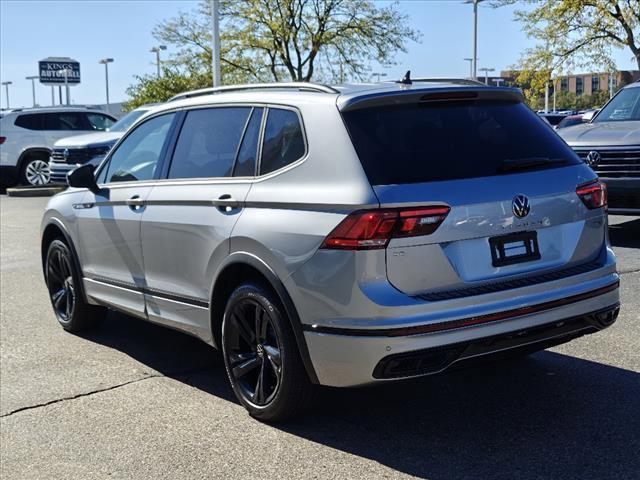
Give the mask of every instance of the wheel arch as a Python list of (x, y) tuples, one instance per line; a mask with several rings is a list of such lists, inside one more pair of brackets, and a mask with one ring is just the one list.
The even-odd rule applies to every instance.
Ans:
[(32, 154), (44, 154), (47, 156), (51, 156), (52, 150), (46, 147), (31, 147), (22, 151), (20, 155), (17, 163), (17, 167), (20, 173), (24, 165), (24, 163)]
[(294, 304), (285, 286), (272, 269), (263, 261), (257, 257), (247, 252), (236, 252), (227, 257), (220, 267), (214, 281), (210, 298), (210, 312), (211, 332), (215, 345), (220, 347), (220, 336), (224, 307), (229, 296), (240, 282), (250, 280), (262, 281), (278, 296), (284, 308), (291, 325), (299, 352), (306, 371), (311, 382), (317, 384), (319, 383), (317, 375), (313, 367), (302, 328), (301, 322)]

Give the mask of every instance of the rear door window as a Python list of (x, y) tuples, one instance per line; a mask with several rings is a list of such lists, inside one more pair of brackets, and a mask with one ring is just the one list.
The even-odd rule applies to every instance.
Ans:
[(228, 177), (232, 175), (235, 160), (245, 125), (251, 111), (251, 107), (221, 107), (217, 108), (201, 109), (188, 111), (180, 132), (169, 171), (168, 178), (193, 178)]
[(15, 120), (14, 124), (19, 127), (31, 130), (43, 130), (43, 114), (25, 114), (23, 115), (19, 115)]
[(74, 130), (83, 131), (92, 130), (84, 112), (61, 112), (59, 113), (48, 113), (44, 114), (44, 130), (53, 131), (67, 130), (74, 131)]
[(301, 124), (298, 115), (295, 111), (275, 108), (269, 108), (264, 135), (261, 160), (260, 165), (260, 174), (263, 175), (272, 172), (292, 163), (302, 158), (305, 153), (305, 142)]
[(366, 108), (342, 113), (359, 158), (372, 185), (382, 185), (427, 182), (491, 176), (529, 169), (541, 169), (582, 163), (568, 146), (558, 138), (555, 132), (522, 103), (501, 101), (476, 100), (472, 101), (440, 102)]

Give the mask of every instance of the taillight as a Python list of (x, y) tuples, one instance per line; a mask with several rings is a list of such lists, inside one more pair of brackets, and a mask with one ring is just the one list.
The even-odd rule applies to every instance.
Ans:
[(6, 139), (6, 137), (4, 136), (0, 136), (0, 145), (4, 143)]
[(400, 209), (379, 209), (354, 212), (345, 218), (329, 235), (323, 243), (322, 248), (329, 249), (376, 249), (385, 248), (392, 238), (427, 235), (433, 233), (444, 220), (451, 208), (444, 206), (436, 207), (420, 207)]
[(606, 185), (602, 182), (598, 180), (576, 187), (576, 193), (581, 199), (587, 208), (594, 209), (607, 206), (607, 190)]

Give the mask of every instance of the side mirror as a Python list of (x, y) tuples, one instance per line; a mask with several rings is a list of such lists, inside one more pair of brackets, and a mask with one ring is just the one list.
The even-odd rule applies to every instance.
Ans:
[(85, 164), (75, 169), (68, 174), (67, 178), (68, 184), (72, 187), (87, 188), (94, 193), (99, 193), (100, 189), (96, 182), (94, 174), (95, 166), (91, 164)]
[(582, 122), (587, 123), (591, 121), (597, 112), (597, 110), (592, 110), (587, 112), (582, 115)]

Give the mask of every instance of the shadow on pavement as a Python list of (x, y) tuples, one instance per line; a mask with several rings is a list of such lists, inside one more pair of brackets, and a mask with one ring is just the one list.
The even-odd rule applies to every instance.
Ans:
[(616, 247), (636, 248), (640, 248), (640, 218), (631, 217), (630, 220), (625, 222), (614, 225), (610, 225), (609, 229), (609, 233), (611, 244)]
[[(294, 435), (354, 455), (370, 459), (403, 473), (431, 479), (506, 478), (552, 478), (611, 479), (636, 478), (640, 469), (640, 373), (551, 352), (542, 352), (531, 356), (423, 379), (372, 388), (348, 389), (322, 389), (317, 407), (304, 418), (273, 426)], [(118, 314), (112, 314), (102, 329), (84, 338), (119, 350), (172, 378), (226, 400), (237, 403), (228, 384), (221, 358), (215, 351), (195, 338)]]

